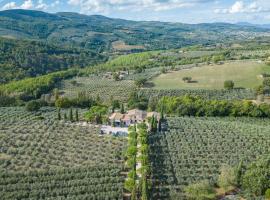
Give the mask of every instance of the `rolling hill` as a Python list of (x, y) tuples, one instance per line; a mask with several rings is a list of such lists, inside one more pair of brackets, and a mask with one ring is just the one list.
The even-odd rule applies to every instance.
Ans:
[(226, 41), (243, 40), (260, 36), (270, 35), (270, 29), (255, 27), (223, 23), (203, 24), (198, 24), (194, 25), (190, 24), (145, 21), (139, 22), (120, 19), (114, 19), (98, 15), (88, 16), (70, 12), (52, 14), (39, 11), (23, 10), (8, 10), (0, 12), (0, 36), (12, 38), (38, 40), (50, 42), (61, 45), (72, 46), (89, 49), (93, 49), (97, 52), (112, 51), (119, 51), (113, 47), (113, 43), (118, 42), (124, 46), (126, 45), (129, 52), (132, 51), (132, 45), (135, 45), (134, 51), (177, 48), (184, 46), (196, 44), (208, 44), (222, 42)]
[(75, 48), (73, 47), (62, 47), (57, 45), (49, 44), (45, 42), (24, 40), (8, 39), (0, 37), (0, 84), (3, 83), (9, 82), (9, 81), (22, 79), (26, 77), (33, 77), (57, 71), (77, 67), (81, 68), (86, 66), (93, 65), (97, 63), (105, 61), (107, 57), (91, 50)]

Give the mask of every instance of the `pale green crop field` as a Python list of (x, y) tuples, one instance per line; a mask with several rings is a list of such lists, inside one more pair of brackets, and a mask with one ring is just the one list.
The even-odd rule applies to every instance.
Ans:
[[(263, 79), (260, 75), (263, 73), (270, 73), (270, 67), (264, 64), (257, 61), (236, 61), (234, 62), (230, 62), (220, 65), (208, 65), (177, 71), (169, 72), (165, 74), (162, 74), (151, 81), (155, 84), (154, 88), (161, 89), (222, 89), (224, 86), (224, 80), (233, 80), (235, 84), (235, 87), (254, 88), (262, 83)], [(192, 77), (193, 83), (186, 83), (181, 79), (184, 77)]]

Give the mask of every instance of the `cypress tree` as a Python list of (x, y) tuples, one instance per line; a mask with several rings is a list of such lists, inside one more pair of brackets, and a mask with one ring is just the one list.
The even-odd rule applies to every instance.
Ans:
[(151, 121), (151, 132), (155, 132), (155, 120), (154, 116), (152, 116)]
[(73, 119), (73, 114), (72, 107), (69, 112), (69, 119), (72, 123)]
[(124, 114), (125, 112), (124, 106), (125, 105), (121, 104), (121, 114)]
[(78, 109), (76, 109), (76, 114), (75, 112), (76, 118), (77, 123), (79, 120), (79, 116)]
[(58, 108), (58, 120), (61, 120), (61, 115), (60, 108)]
[(162, 123), (161, 125), (161, 120), (162, 119), (158, 120), (158, 131), (161, 132), (162, 126), (161, 127)]

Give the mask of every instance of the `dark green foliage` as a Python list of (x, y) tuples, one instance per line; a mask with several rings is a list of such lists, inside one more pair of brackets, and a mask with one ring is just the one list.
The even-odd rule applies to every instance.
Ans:
[(30, 112), (34, 111), (38, 111), (40, 109), (41, 105), (39, 101), (37, 101), (33, 100), (33, 101), (28, 102), (25, 107), (27, 111), (32, 111)]
[(224, 88), (230, 90), (234, 88), (234, 82), (232, 80), (228, 80), (224, 82)]
[(71, 105), (71, 100), (67, 99), (69, 98), (61, 97), (63, 98), (58, 98), (55, 102), (55, 106), (59, 108), (69, 108)]
[(69, 113), (69, 121), (73, 122), (73, 112), (72, 108), (70, 108)]
[(137, 108), (142, 110), (146, 110), (148, 105), (148, 100), (143, 96), (137, 96), (139, 95), (135, 92), (131, 92), (133, 93), (130, 93), (128, 101), (128, 108), (130, 109)]
[(6, 106), (4, 107), (9, 106), (13, 106), (19, 104), (18, 99), (17, 99), (14, 97), (12, 97), (8, 95), (3, 92), (0, 91), (0, 106)]
[(85, 113), (85, 119), (88, 121), (93, 122), (97, 124), (101, 124), (106, 122), (107, 118), (106, 113), (107, 115), (108, 109), (106, 106), (102, 105), (97, 105), (99, 106), (95, 106), (91, 107), (87, 113)]
[(135, 85), (140, 88), (141, 87), (147, 82), (147, 79), (145, 78), (139, 78), (135, 80)]
[(66, 108), (75, 107), (84, 108), (88, 108), (94, 105), (96, 105), (96, 103), (93, 99), (86, 96), (78, 96), (78, 97), (74, 99), (70, 99), (65, 97), (58, 98), (55, 102), (55, 106), (59, 108)]
[(11, 82), (7, 84), (0, 85), (0, 91), (4, 92), (6, 94), (11, 94), (14, 96), (26, 96), (31, 99), (35, 98), (39, 98), (41, 95), (46, 93), (50, 91), (55, 88), (56, 84), (60, 81), (64, 79), (72, 77), (76, 75), (78, 71), (76, 70), (66, 70), (68, 71), (64, 71), (52, 73), (47, 75), (41, 76), (34, 78), (28, 78), (18, 81)]
[(113, 78), (115, 81), (119, 81), (120, 80), (119, 73), (113, 73)]
[(157, 128), (158, 122), (158, 121), (153, 115), (151, 119), (150, 128), (151, 132), (155, 133), (156, 131), (157, 133), (158, 128), (157, 130), (158, 126)]
[(6, 39), (0, 37), (0, 84), (9, 82), (9, 81), (22, 79), (26, 77), (33, 77), (53, 72), (67, 69), (73, 67), (83, 67), (87, 66), (92, 65), (105, 60), (104, 56), (98, 54), (91, 51), (74, 48), (61, 47), (41, 42), (20, 40)]
[(125, 182), (125, 189), (131, 192), (132, 199), (136, 199), (137, 192), (136, 191), (137, 188), (136, 183), (136, 164), (137, 146), (137, 138), (138, 136), (135, 127), (129, 127), (128, 141), (129, 141), (128, 145), (128, 149), (126, 151), (126, 160), (127, 166), (129, 170), (128, 177)]
[(126, 113), (125, 112), (124, 104), (121, 104), (121, 112), (120, 110), (121, 114), (122, 114)]
[(183, 77), (182, 81), (183, 80), (185, 82), (190, 83), (192, 79), (192, 77)]
[(243, 184), (243, 188), (247, 191), (255, 195), (259, 196), (264, 195), (266, 191), (270, 186), (270, 178), (269, 180), (270, 174), (270, 158), (266, 157), (256, 161), (247, 166), (247, 168), (243, 176), (242, 182)]
[(79, 120), (79, 116), (78, 109), (76, 109), (75, 114), (75, 118), (78, 123)]
[[(0, 26), (3, 35), (9, 35), (16, 38), (23, 38), (47, 41), (58, 45), (71, 46), (88, 49), (92, 49), (101, 52), (112, 50), (112, 41), (123, 41), (130, 45), (143, 45), (146, 50), (155, 49), (169, 49), (198, 44), (214, 44), (225, 41), (230, 42), (237, 40), (240, 42), (248, 36), (260, 35), (268, 29), (245, 26), (241, 26), (223, 23), (205, 24), (194, 25), (179, 23), (151, 22), (139, 22), (117, 19), (113, 19), (97, 15), (89, 16), (73, 13), (61, 13), (51, 14), (38, 11), (20, 10), (9, 10), (0, 12)], [(246, 33), (245, 37), (240, 34), (244, 31)], [(128, 52), (133, 52), (137, 49), (132, 50), (128, 50)]]
[(120, 104), (119, 100), (112, 100), (111, 103), (112, 111), (113, 113), (115, 109), (120, 108)]
[(58, 108), (57, 113), (58, 120), (61, 120), (62, 119), (61, 114), (61, 110), (62, 109)]
[(270, 117), (270, 105), (265, 104), (257, 105), (249, 101), (230, 101), (222, 100), (224, 101), (218, 100), (206, 100), (200, 97), (190, 96), (186, 95), (181, 97), (164, 97), (159, 101), (158, 106), (158, 110), (161, 112), (164, 107), (164, 113), (169, 114), (181, 116), (229, 116), (240, 117), (244, 116), (253, 117)]

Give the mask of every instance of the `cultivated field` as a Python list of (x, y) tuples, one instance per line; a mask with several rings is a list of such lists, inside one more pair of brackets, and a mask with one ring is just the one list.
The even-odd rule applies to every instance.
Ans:
[(152, 165), (152, 176), (153, 182), (152, 199), (185, 199), (183, 189), (186, 185), (207, 179), (211, 181), (215, 182), (221, 166), (227, 164), (234, 166), (238, 164), (241, 160), (245, 163), (253, 160), (260, 156), (269, 155), (270, 151), (270, 132), (269, 119), (241, 118), (176, 118), (168, 118), (169, 127), (168, 131), (150, 136), (149, 140), (150, 150), (150, 158)]
[(224, 90), (216, 90), (196, 89), (191, 90), (185, 89), (160, 89), (162, 90), (156, 89), (142, 89), (139, 91), (139, 95), (142, 95), (147, 97), (148, 98), (159, 98), (157, 99), (167, 96), (183, 96), (185, 95), (198, 96), (205, 99), (212, 100), (239, 100), (248, 99), (253, 100), (251, 99), (256, 99), (256, 93), (254, 90), (248, 89), (244, 89)]
[[(261, 74), (266, 72), (270, 73), (270, 67), (256, 61), (237, 61), (235, 62), (230, 62), (220, 65), (207, 65), (200, 67), (196, 67), (189, 69), (171, 72), (161, 75), (153, 79), (153, 83), (155, 84), (155, 88), (160, 89), (222, 89), (224, 86), (224, 80), (233, 80), (235, 83), (235, 87), (244, 88), (253, 88), (261, 84), (263, 80), (260, 76)], [(192, 77), (193, 82), (189, 83), (185, 83), (182, 79), (184, 77)]]
[[(0, 107), (0, 187), (1, 199), (86, 199), (122, 199), (123, 189), (123, 178), (120, 173), (124, 165), (123, 160), (123, 153), (126, 148), (127, 142), (125, 138), (118, 138), (110, 136), (99, 136), (99, 128), (94, 126), (84, 126), (57, 120), (57, 113), (55, 108), (42, 108), (42, 110), (36, 113), (26, 112), (24, 107), (12, 107), (8, 108)], [(62, 115), (66, 112), (68, 115), (68, 110), (62, 110)], [(80, 109), (80, 117), (85, 111)]]
[(117, 81), (96, 76), (92, 76), (88, 77), (78, 77), (68, 80), (63, 81), (60, 86), (60, 92), (65, 96), (71, 98), (76, 98), (79, 92), (86, 92), (87, 95), (95, 99), (98, 95), (103, 101), (108, 102), (112, 96), (115, 100), (125, 101), (127, 100), (130, 93), (135, 90), (135, 86), (134, 81), (129, 80)]

